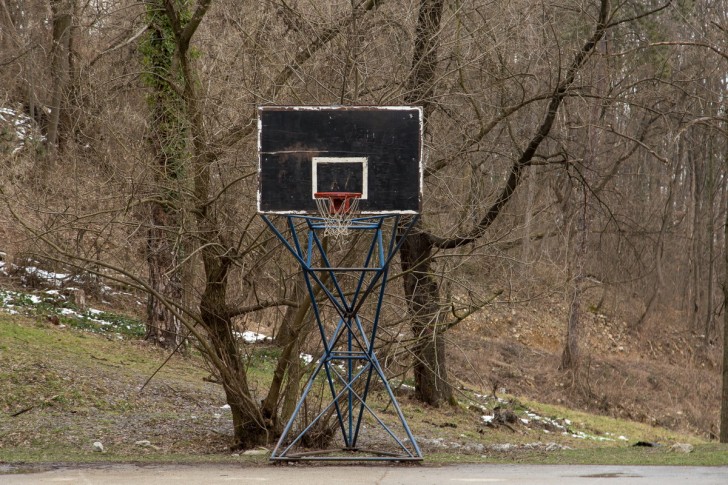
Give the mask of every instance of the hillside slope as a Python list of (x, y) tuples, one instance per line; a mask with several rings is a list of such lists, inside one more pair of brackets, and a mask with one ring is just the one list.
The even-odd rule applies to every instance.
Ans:
[[(44, 316), (49, 308), (30, 304), (19, 312), (30, 316), (10, 315), (6, 311), (19, 309), (6, 299), (0, 322), (0, 462), (117, 461), (199, 461), (240, 460), (227, 449), (232, 437), (231, 421), (220, 387), (208, 381), (203, 363), (195, 355), (172, 357), (143, 389), (145, 383), (164, 362), (168, 354), (141, 342), (136, 335), (113, 331), (93, 332), (93, 324), (65, 317), (62, 324)], [(666, 445), (645, 460), (694, 460), (668, 453), (669, 445), (680, 440), (700, 444), (700, 438), (678, 434), (662, 428), (612, 419), (515, 397), (512, 393), (493, 396), (471, 385), (462, 385), (458, 394), (461, 405), (455, 408), (425, 409), (402, 388), (399, 399), (414, 433), (429, 460), (473, 460), (602, 461), (635, 459), (634, 453), (647, 453), (629, 446), (638, 441), (658, 442)], [(251, 349), (252, 373), (263, 387), (272, 372), (271, 344), (255, 344)], [(714, 462), (722, 449), (707, 447), (700, 456)], [(617, 450), (598, 458), (587, 451), (594, 448)], [(94, 442), (103, 443), (104, 453), (94, 452)], [(521, 359), (539, 355), (536, 351), (522, 352)], [(505, 353), (507, 347), (492, 343), (494, 349)], [(128, 330), (129, 322), (111, 328)], [(265, 455), (244, 458), (265, 461)], [(542, 354), (540, 362), (549, 360)]]
[(659, 318), (659, 325), (648, 326), (639, 332), (631, 332), (623, 318), (587, 312), (583, 315), (582, 355), (584, 364), (577, 374), (559, 371), (563, 342), (568, 316), (566, 304), (554, 299), (546, 302), (514, 305), (494, 305), (465, 321), (454, 329), (451, 339), (454, 347), (452, 365), (467, 382), (483, 382), (485, 388), (504, 388), (509, 392), (541, 401), (695, 434), (707, 439), (713, 439), (717, 436), (720, 398), (719, 350), (716, 345), (705, 349), (705, 342), (698, 336), (681, 331), (675, 319)]

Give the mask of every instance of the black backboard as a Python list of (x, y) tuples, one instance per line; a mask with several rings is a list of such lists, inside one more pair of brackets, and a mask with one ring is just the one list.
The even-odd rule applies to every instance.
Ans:
[(316, 214), (314, 192), (361, 192), (359, 211), (364, 214), (403, 213), (419, 213), (421, 208), (423, 167), (422, 160), (422, 110), (418, 107), (293, 107), (268, 106), (259, 108), (259, 150), (258, 211), (265, 213), (296, 214)]

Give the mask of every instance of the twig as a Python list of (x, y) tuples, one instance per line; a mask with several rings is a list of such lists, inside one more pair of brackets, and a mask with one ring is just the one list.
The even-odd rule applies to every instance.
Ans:
[[(11, 414), (11, 417), (16, 417), (30, 411), (35, 408), (35, 405), (32, 405), (19, 411), (13, 414)], [(43, 405), (47, 404), (51, 401), (55, 400), (60, 396), (58, 395), (54, 395), (50, 397), (41, 401), (41, 405)]]
[(185, 342), (191, 333), (190, 329), (187, 334), (173, 350), (165, 360), (152, 374), (144, 383), (139, 390), (139, 394), (143, 391), (148, 384), (164, 366), (168, 363), (171, 358), (180, 348)]
[(25, 413), (33, 409), (36, 406), (30, 406), (30, 407), (23, 409), (11, 415), (11, 417), (16, 417)]

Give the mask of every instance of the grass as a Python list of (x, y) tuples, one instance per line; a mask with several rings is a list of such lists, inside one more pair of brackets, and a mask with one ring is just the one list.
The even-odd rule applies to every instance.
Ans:
[[(234, 456), (227, 447), (232, 434), (231, 417), (220, 407), (225, 401), (220, 387), (202, 380), (207, 374), (198, 356), (174, 357), (141, 393), (140, 386), (167, 357), (166, 353), (129, 339), (83, 331), (80, 327), (58, 328), (40, 316), (0, 315), (0, 463), (212, 463), (267, 464), (266, 456)], [(406, 418), (425, 451), (425, 463), (639, 464), (660, 465), (728, 465), (728, 446), (706, 442), (698, 438), (643, 424), (600, 416), (505, 395), (503, 402), (477, 395), (472, 391), (461, 391), (459, 407), (429, 408), (405, 395), (399, 398)], [(262, 385), (270, 379), (278, 349), (254, 345), (250, 353), (251, 376)], [(497, 406), (510, 408), (521, 420), (537, 414), (545, 420), (526, 425), (519, 421), (510, 426), (487, 427), (481, 417)], [(482, 444), (482, 451), (457, 452), (451, 447), (437, 447), (431, 444), (438, 439), (447, 444)], [(551, 451), (523, 448), (524, 444), (553, 442), (570, 449)], [(696, 449), (688, 454), (669, 451), (674, 442), (692, 443)], [(371, 406), (381, 408), (386, 405), (380, 391), (371, 395)], [(91, 451), (91, 443), (100, 439), (108, 451), (101, 453)], [(630, 446), (638, 441), (658, 442), (661, 446), (650, 448)], [(492, 444), (511, 443), (514, 448), (507, 451), (493, 451)], [(137, 445), (139, 440), (150, 440), (156, 448)], [(547, 430), (546, 422), (566, 427)]]
[(45, 464), (86, 464), (109, 463), (120, 464), (127, 463), (150, 464), (238, 464), (242, 463), (262, 465), (268, 463), (268, 457), (261, 455), (248, 456), (235, 454), (201, 454), (153, 452), (132, 454), (126, 453), (100, 453), (58, 449), (39, 452), (25, 449), (0, 451), (0, 463), (40, 465)]
[(58, 319), (58, 324), (65, 325), (92, 333), (104, 334), (118, 339), (127, 338), (139, 338), (143, 336), (145, 330), (144, 323), (135, 318), (115, 312), (86, 309), (80, 309), (66, 299), (61, 293), (54, 291), (47, 291), (38, 295), (0, 289), (0, 304), (16, 313), (41, 318), (49, 318), (54, 317)]

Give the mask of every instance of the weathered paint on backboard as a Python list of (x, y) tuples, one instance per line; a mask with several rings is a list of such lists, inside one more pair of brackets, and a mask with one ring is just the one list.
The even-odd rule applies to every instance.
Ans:
[(258, 211), (264, 213), (295, 214), (316, 214), (315, 192), (362, 192), (358, 210), (363, 214), (406, 213), (415, 214), (421, 211), (423, 170), (422, 149), (422, 110), (418, 107), (324, 107), (304, 106), (298, 107), (267, 106), (259, 108), (258, 126), (259, 132)]

